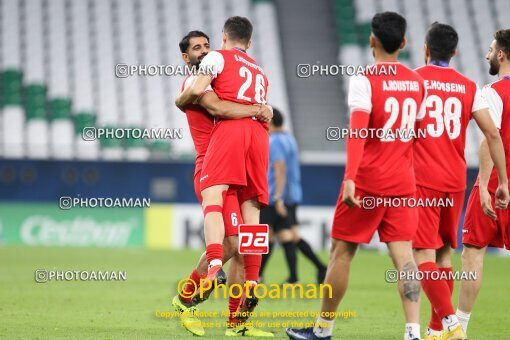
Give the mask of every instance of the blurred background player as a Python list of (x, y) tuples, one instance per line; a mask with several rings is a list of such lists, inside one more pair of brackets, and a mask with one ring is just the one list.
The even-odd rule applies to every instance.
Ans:
[[(266, 122), (271, 119), (271, 110), (264, 106), (246, 105), (220, 100), (214, 91), (210, 91), (201, 96), (200, 105), (195, 104), (181, 105), (180, 96), (176, 99), (176, 104), (185, 112), (196, 152), (194, 180), (195, 193), (200, 203), (202, 203), (199, 180), (203, 162), (214, 126), (214, 117), (220, 117), (224, 119), (238, 119), (255, 116), (259, 119)], [(242, 268), (244, 261), (238, 251), (238, 224), (243, 223), (238, 201), (237, 191), (230, 188), (225, 197), (223, 212), (225, 219), (225, 232), (223, 262), (233, 259), (229, 269), (229, 284), (243, 284), (244, 278)], [(190, 275), (180, 294), (174, 297), (172, 303), (175, 309), (179, 312), (183, 326), (195, 335), (202, 336), (205, 332), (199, 319), (195, 315), (196, 305), (209, 297), (201, 294), (197, 290), (200, 286), (207, 273), (207, 263), (205, 252), (201, 257), (197, 266)], [(181, 41), (179, 45), (183, 59), (188, 66), (198, 70), (201, 61), (210, 50), (209, 37), (201, 31), (190, 31)], [(254, 336), (273, 336), (273, 334), (240, 324), (239, 320), (235, 316), (241, 300), (237, 291), (233, 291), (229, 299), (229, 317), (226, 335), (236, 335), (240, 334)], [(194, 78), (189, 77), (184, 80), (182, 91)], [(253, 255), (244, 255), (248, 257)]]
[[(243, 220), (247, 224), (259, 224), (260, 209), (268, 204), (267, 176), (269, 149), (269, 140), (266, 123), (261, 123), (253, 117), (235, 120), (220, 120), (215, 124), (205, 158), (200, 179), (201, 192), (203, 199), (204, 221), (207, 261), (209, 265), (207, 277), (210, 281), (226, 275), (222, 269), (224, 226), (222, 212), (225, 195), (229, 187), (240, 188), (238, 192)], [(223, 26), (222, 49), (208, 53), (201, 62), (201, 66), (212, 71), (213, 74), (197, 76), (186, 91), (182, 93), (183, 104), (192, 103), (205, 93), (211, 85), (220, 99), (246, 104), (265, 104), (268, 82), (263, 70), (245, 51), (251, 46), (253, 26), (247, 18), (236, 16), (228, 18)], [(255, 254), (245, 258), (245, 278), (249, 285), (249, 291), (253, 291), (258, 281), (261, 259), (260, 255)], [(259, 302), (254, 294), (246, 294), (241, 303), (251, 309)]]
[[(331, 339), (334, 325), (334, 315), (347, 289), (351, 261), (360, 243), (369, 243), (377, 230), (381, 241), (387, 243), (390, 255), (398, 272), (403, 274), (397, 282), (406, 320), (404, 340), (420, 340), (419, 311), (417, 307), (419, 302), (420, 284), (415, 276), (417, 269), (413, 256), (411, 241), (416, 231), (418, 215), (414, 208), (381, 206), (366, 210), (360, 205), (363, 197), (372, 197), (390, 196), (404, 199), (415, 197), (416, 185), (413, 164), (413, 139), (402, 140), (398, 139), (383, 140), (369, 136), (366, 140), (361, 138), (347, 138), (347, 162), (343, 185), (337, 203), (331, 235), (332, 245), (325, 283), (332, 285), (333, 299), (323, 299), (321, 311), (314, 327), (299, 329), (286, 328), (286, 332), (290, 339)], [(399, 14), (392, 12), (377, 13), (372, 19), (370, 44), (379, 74), (353, 76), (350, 83), (348, 101), (350, 112), (350, 131), (358, 131), (369, 128), (374, 129), (387, 128), (389, 119), (393, 117), (393, 124), (388, 127), (394, 131), (398, 129), (414, 130), (415, 120), (426, 95), (423, 78), (415, 72), (397, 61), (399, 52), (405, 45), (406, 20)], [(382, 69), (391, 64), (397, 66), (396, 75), (383, 75)], [(408, 114), (407, 119), (402, 118), (404, 107)]]
[[(464, 246), (462, 257), (462, 272), (476, 272), (476, 280), (460, 282), (459, 302), (457, 312), (458, 319), (466, 331), (472, 310), (481, 286), (484, 256), (488, 246), (510, 249), (508, 210), (505, 208), (509, 198), (504, 196), (504, 191), (498, 184), (498, 178), (499, 172), (493, 167), (494, 163), (490, 157), (488, 140), (483, 140), (480, 149), (480, 165), (479, 178), (469, 197), (464, 224), (462, 242)], [(498, 76), (499, 80), (485, 86), (482, 91), (489, 106), (492, 118), (502, 137), (506, 159), (507, 173), (509, 173), (510, 155), (510, 29), (504, 29), (496, 32), (486, 57), (488, 61), (490, 75)]]
[[(427, 32), (425, 44), (425, 61), (427, 65), (415, 70), (425, 79), (427, 94), (424, 115), (420, 120), (419, 127), (427, 132), (426, 138), (418, 138), (414, 144), (414, 162), (417, 186), (417, 198), (425, 200), (453, 200), (453, 206), (417, 207), (419, 220), (416, 234), (413, 240), (414, 255), (419, 270), (423, 272), (435, 272), (448, 275), (453, 273), (451, 258), (451, 248), (457, 248), (457, 231), (463, 206), (466, 186), (466, 174), (467, 170), (464, 152), (467, 128), (471, 118), (475, 120), (489, 142), (491, 152), (499, 168), (500, 188), (507, 187), (504, 151), (500, 135), (490, 116), (487, 105), (477, 84), (449, 66), (451, 58), (455, 55), (458, 41), (458, 34), (452, 26), (435, 22)], [(454, 284), (453, 279), (443, 280), (435, 280), (425, 277), (421, 282), (423, 290), (431, 303), (432, 314), (425, 339), (435, 340), (444, 339), (466, 339), (465, 334), (456, 316), (451, 299)]]
[(269, 194), (270, 199), (268, 207), (261, 210), (260, 223), (269, 225), (271, 229), (269, 248), (269, 253), (262, 256), (262, 262), (260, 272), (261, 277), (274, 248), (274, 236), (284, 249), (285, 257), (289, 270), (289, 276), (285, 283), (294, 283), (298, 282), (297, 265), (297, 257), (296, 250), (299, 249), (315, 266), (317, 270), (317, 283), (323, 283), (327, 268), (321, 261), (306, 241), (302, 239), (298, 231), (297, 208), (302, 199), (302, 191), (300, 177), (299, 152), (296, 140), (290, 132), (283, 130), (284, 118), (280, 111), (273, 108), (273, 118), (269, 124), (270, 142), (269, 168), (268, 172)]

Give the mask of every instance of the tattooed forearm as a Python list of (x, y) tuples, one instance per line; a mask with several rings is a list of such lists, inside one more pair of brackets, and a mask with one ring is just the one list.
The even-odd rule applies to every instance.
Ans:
[[(406, 298), (414, 302), (418, 302), (420, 291), (420, 281), (413, 279), (411, 280), (405, 280), (403, 283), (403, 293)], [(408, 262), (403, 266), (402, 271), (410, 273), (412, 272), (417, 273), (417, 268), (415, 262)], [(414, 278), (417, 276), (414, 274), (410, 274), (405, 276), (410, 278)]]

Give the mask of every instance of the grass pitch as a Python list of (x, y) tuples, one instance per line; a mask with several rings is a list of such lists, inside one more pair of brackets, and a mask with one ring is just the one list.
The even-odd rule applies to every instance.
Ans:
[[(11, 339), (44, 339), (65, 338), (88, 339), (184, 339), (192, 336), (180, 326), (178, 319), (157, 317), (156, 312), (173, 311), (170, 303), (178, 280), (188, 275), (199, 255), (198, 251), (151, 251), (143, 249), (99, 249), (4, 247), (0, 251), (0, 338)], [(352, 311), (348, 318), (339, 318), (335, 323), (334, 337), (338, 339), (401, 339), (403, 335), (403, 316), (395, 284), (386, 283), (384, 279), (385, 270), (392, 268), (389, 257), (374, 252), (360, 251), (354, 260), (349, 289), (338, 311)], [(510, 280), (509, 259), (490, 255), (486, 259), (483, 286), (469, 326), (469, 339), (510, 339), (508, 327), (508, 308), (510, 301), (508, 290)], [(112, 282), (86, 281), (53, 281), (45, 283), (35, 283), (34, 274), (36, 269), (59, 270), (127, 271), (127, 280)], [(320, 300), (294, 299), (288, 298), (284, 300), (263, 300), (256, 311), (304, 311), (314, 312), (319, 309)], [(286, 278), (287, 273), (282, 253), (278, 252), (271, 257), (266, 277), (266, 283), (280, 283)], [(287, 322), (296, 321), (308, 322), (314, 319), (257, 317), (253, 319), (275, 334), (275, 338), (285, 339), (282, 326)], [(300, 283), (315, 283), (315, 273), (311, 264), (300, 254), (299, 261)], [(227, 309), (227, 301), (221, 298), (208, 301), (201, 306), (200, 311), (223, 311)], [(206, 339), (220, 339), (224, 337), (225, 328), (206, 328)], [(428, 322), (430, 311), (429, 303), (422, 303), (422, 332)], [(225, 322), (224, 316), (205, 320), (210, 323)], [(455, 256), (455, 266), (459, 269), (460, 257)], [(458, 288), (457, 282), (454, 300), (456, 306)], [(321, 257), (326, 260), (328, 255), (322, 252)]]

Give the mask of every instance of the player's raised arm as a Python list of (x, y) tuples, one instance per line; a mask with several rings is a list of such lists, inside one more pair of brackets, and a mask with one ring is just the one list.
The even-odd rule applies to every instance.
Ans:
[(261, 121), (268, 123), (270, 121), (273, 115), (271, 107), (263, 104), (247, 105), (237, 103), (229, 101), (221, 100), (214, 91), (205, 91), (207, 92), (198, 99), (198, 104), (204, 108), (213, 116), (214, 116), (226, 119), (237, 119), (251, 117), (255, 117)]

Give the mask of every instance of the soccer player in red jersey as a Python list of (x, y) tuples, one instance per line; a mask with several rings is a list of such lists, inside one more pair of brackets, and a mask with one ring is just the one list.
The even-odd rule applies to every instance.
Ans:
[[(464, 223), (462, 242), (464, 246), (462, 257), (462, 270), (466, 272), (476, 272), (476, 280), (466, 281), (461, 281), (457, 314), (460, 322), (466, 331), (472, 309), (480, 289), (482, 279), (484, 254), (488, 246), (510, 249), (510, 234), (507, 205), (508, 199), (498, 182), (498, 175), (493, 167), (493, 162), (489, 154), (488, 141), (484, 140), (480, 148), (480, 164), (479, 177), (472, 190), (469, 198)], [(489, 63), (489, 74), (498, 76), (499, 80), (485, 86), (482, 91), (485, 98), (489, 105), (491, 115), (502, 136), (506, 160), (507, 174), (510, 174), (510, 29), (496, 31), (486, 58)]]
[[(466, 184), (466, 163), (464, 155), (466, 132), (469, 122), (473, 117), (484, 134), (498, 170), (501, 191), (508, 190), (504, 150), (500, 135), (489, 114), (488, 107), (477, 84), (449, 66), (450, 60), (456, 53), (458, 35), (454, 28), (446, 24), (433, 23), (427, 34), (425, 44), (425, 60), (427, 65), (415, 70), (424, 78), (427, 91), (427, 98), (419, 127), (426, 135), (422, 138), (416, 138), (414, 145), (414, 161), (418, 199), (438, 202), (438, 206), (428, 207), (418, 206), (418, 228), (413, 240), (414, 255), (419, 270), (428, 274), (421, 281), (423, 290), (431, 303), (432, 316), (424, 338), (429, 340), (450, 339), (466, 339), (465, 334), (456, 316), (451, 299), (454, 284), (453, 278), (436, 280), (432, 279), (452, 275), (451, 248), (457, 248), (457, 230), (463, 206)], [(453, 205), (446, 204), (449, 200), (453, 201)]]
[[(377, 72), (353, 77), (350, 83), (348, 102), (350, 110), (350, 137), (347, 141), (347, 165), (342, 188), (343, 192), (338, 199), (332, 229), (332, 247), (325, 283), (332, 286), (332, 298), (323, 299), (321, 312), (314, 327), (301, 329), (285, 329), (290, 339), (331, 339), (334, 323), (334, 315), (346, 291), (351, 262), (360, 243), (369, 243), (374, 233), (378, 231), (381, 241), (387, 243), (395, 268), (404, 275), (398, 278), (398, 286), (406, 320), (405, 339), (420, 339), (419, 314), (414, 306), (418, 305), (420, 284), (415, 277), (417, 269), (413, 256), (411, 241), (417, 226), (417, 211), (406, 207), (370, 206), (366, 203), (383, 197), (390, 197), (404, 200), (414, 197), (416, 189), (413, 161), (413, 138), (408, 138), (414, 130), (416, 118), (426, 94), (424, 82), (420, 75), (398, 62), (398, 53), (405, 45), (406, 19), (394, 12), (377, 13), (372, 20), (372, 31), (370, 43), (375, 59)], [(385, 137), (381, 139), (371, 134), (365, 140), (351, 133), (363, 129), (375, 129), (385, 133)], [(394, 139), (389, 133), (397, 130), (408, 131), (409, 135)], [(396, 75), (389, 71), (391, 66), (396, 69)]]
[[(224, 195), (230, 187), (239, 188), (242, 216), (246, 224), (259, 224), (260, 208), (268, 204), (268, 192), (267, 175), (269, 151), (269, 141), (267, 125), (251, 118), (234, 120), (219, 120), (214, 127), (208, 149), (205, 157), (200, 180), (204, 214), (204, 229), (207, 259), (209, 266), (207, 278), (211, 280), (225, 275), (222, 270), (222, 263), (224, 228), (224, 221), (221, 213), (224, 202)], [(212, 87), (220, 99), (245, 104), (265, 103), (268, 83), (267, 79), (262, 69), (245, 51), (250, 47), (253, 28), (248, 19), (238, 16), (227, 19), (224, 25), (221, 50), (210, 52), (202, 60), (201, 67), (213, 74), (197, 76), (188, 91), (183, 93), (183, 102), (186, 104), (194, 101), (206, 91), (208, 86)], [(254, 288), (258, 280), (261, 256), (258, 256), (252, 266), (253, 270), (246, 278)], [(247, 299), (255, 299), (254, 294), (246, 294), (252, 296), (242, 300), (249, 304), (256, 303)]]
[[(258, 117), (261, 121), (268, 122), (271, 117), (271, 108), (264, 105), (246, 105), (220, 100), (214, 92), (210, 91), (200, 98), (200, 105), (195, 104), (181, 105), (178, 97), (176, 103), (185, 112), (197, 155), (195, 165), (194, 182), (195, 192), (200, 203), (202, 203), (199, 180), (203, 162), (214, 126), (214, 117), (220, 117), (226, 119), (239, 119), (247, 117)], [(237, 284), (242, 285), (244, 276), (240, 269), (244, 262), (241, 256), (237, 251), (238, 241), (237, 237), (238, 233), (237, 226), (242, 222), (236, 189), (230, 189), (226, 195), (222, 213), (225, 217), (225, 232), (223, 261), (227, 261), (232, 258), (233, 262), (229, 268), (230, 284)], [(207, 261), (204, 253), (200, 259), (199, 263), (190, 276), (179, 295), (174, 297), (172, 302), (175, 308), (181, 312), (183, 325), (192, 333), (199, 336), (204, 334), (204, 330), (199, 320), (193, 314), (195, 306), (203, 300), (196, 291), (201, 284), (200, 280), (206, 276), (207, 270)], [(209, 43), (209, 38), (205, 33), (198, 31), (191, 31), (180, 41), (180, 47), (184, 61), (194, 70), (198, 70), (200, 62), (210, 50)], [(227, 333), (236, 331), (235, 325), (238, 321), (234, 314), (239, 306), (240, 298), (229, 296), (229, 307), (230, 315), (228, 325), (234, 327), (228, 327)], [(254, 336), (273, 336), (272, 334), (251, 327), (242, 331), (247, 335)], [(187, 77), (183, 83), (181, 93), (193, 81), (193, 77)], [(236, 295), (240, 292), (232, 292)], [(243, 255), (249, 257), (254, 255)]]

